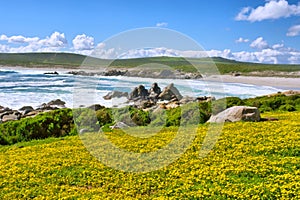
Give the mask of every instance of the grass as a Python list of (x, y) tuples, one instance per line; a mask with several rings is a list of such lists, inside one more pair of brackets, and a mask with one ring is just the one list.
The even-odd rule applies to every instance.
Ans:
[[(264, 122), (248, 122), (226, 123), (216, 145), (207, 157), (199, 158), (200, 148), (207, 131), (207, 125), (198, 126), (196, 137), (186, 152), (175, 162), (158, 170), (147, 173), (132, 173), (115, 170), (103, 164), (90, 154), (87, 150), (79, 136), (70, 136), (62, 138), (50, 138), (0, 147), (0, 199), (27, 199), (31, 198), (42, 199), (207, 199), (299, 199), (300, 189), (300, 112), (275, 112), (263, 113), (263, 117), (277, 117), (280, 121)], [(166, 128), (160, 134), (147, 138), (140, 138), (129, 136), (119, 131), (106, 133), (109, 139), (119, 147), (135, 152), (154, 151), (160, 148), (171, 140), (176, 134), (176, 128)]]
[(183, 58), (171, 57), (162, 57), (140, 58), (130, 59), (108, 60), (99, 59), (76, 54), (64, 53), (0, 53), (0, 65), (35, 67), (48, 67), (55, 66), (68, 68), (71, 67), (75, 68), (84, 65), (95, 67), (104, 66), (108, 65), (115, 68), (131, 68), (151, 63), (162, 64), (184, 72), (195, 72), (196, 70), (191, 64), (191, 63), (197, 66), (201, 69), (200, 72), (206, 72), (216, 65), (220, 73), (223, 74), (229, 73), (234, 71), (238, 71), (243, 73), (272, 71), (279, 72), (291, 72), (300, 71), (300, 65), (289, 65), (281, 64), (283, 65), (266, 64), (239, 62), (218, 57), (211, 58), (197, 58), (189, 59), (188, 61)]

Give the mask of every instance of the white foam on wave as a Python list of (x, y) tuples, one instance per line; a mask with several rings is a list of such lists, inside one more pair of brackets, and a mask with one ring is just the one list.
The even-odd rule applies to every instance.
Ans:
[[(125, 105), (127, 98), (115, 98), (109, 101), (103, 99), (103, 96), (107, 94), (108, 92), (117, 90), (130, 92), (134, 88), (140, 85), (145, 85), (146, 89), (150, 88), (153, 82), (157, 82), (161, 89), (172, 83), (177, 87), (182, 95), (195, 97), (200, 96), (213, 96), (220, 98), (227, 96), (236, 96), (242, 98), (246, 98), (270, 94), (280, 91), (280, 89), (268, 86), (259, 86), (247, 84), (233, 83), (225, 83), (201, 80), (181, 79), (160, 79), (133, 77), (111, 76), (110, 77), (104, 76), (65, 76), (67, 75), (50, 76), (46, 81), (44, 76), (42, 79), (38, 76), (30, 77), (28, 80), (28, 74), (42, 74), (50, 71), (46, 70), (26, 69), (15, 69), (14, 71), (20, 73), (19, 80), (11, 80), (8, 78), (15, 77), (8, 74), (1, 76), (8, 81), (1, 83), (3, 87), (13, 87), (0, 92), (0, 105), (16, 109), (26, 105), (30, 105), (36, 107), (44, 103), (46, 103), (54, 99), (60, 99), (66, 102), (66, 107), (78, 107), (81, 105), (87, 106), (98, 103), (107, 107), (112, 107), (118, 105)], [(74, 103), (73, 98), (73, 94), (75, 94), (75, 98), (78, 98)], [(8, 72), (13, 70), (11, 69), (7, 68)], [(6, 70), (2, 68), (1, 67), (1, 71)], [(35, 90), (39, 92), (34, 92)]]

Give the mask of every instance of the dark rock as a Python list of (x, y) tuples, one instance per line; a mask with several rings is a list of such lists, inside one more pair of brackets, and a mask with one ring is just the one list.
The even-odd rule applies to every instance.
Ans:
[(161, 93), (161, 89), (158, 85), (157, 83), (153, 83), (150, 89), (149, 90), (149, 98), (153, 100), (156, 100)]
[(95, 104), (88, 107), (88, 108), (96, 111), (102, 109), (106, 107), (99, 104)]
[(215, 97), (208, 97), (204, 96), (202, 97), (197, 97), (196, 100), (200, 102), (208, 102), (216, 100), (215, 99)]
[(37, 110), (53, 110), (61, 108), (65, 108), (65, 102), (59, 99), (55, 99), (57, 100), (53, 100), (47, 103), (43, 103), (42, 105), (37, 108)]
[(148, 92), (143, 85), (139, 85), (138, 87), (134, 88), (134, 90), (130, 93), (129, 98), (130, 100), (145, 99), (147, 98), (149, 94)]
[(32, 110), (30, 111), (34, 110), (32, 106), (23, 106), (23, 107), (19, 109), (19, 111)]
[(29, 113), (34, 110), (33, 107), (29, 106), (24, 106), (18, 110), (21, 111), (22, 115), (23, 116)]
[(27, 113), (28, 114), (23, 114), (22, 118), (23, 117), (24, 118), (29, 117), (33, 117), (39, 114), (40, 112), (41, 114), (41, 111), (35, 110), (32, 111)]
[(0, 109), (0, 113), (9, 112), (7, 111), (11, 111), (13, 110), (7, 107), (3, 107)]
[(104, 96), (102, 97), (106, 100), (112, 100), (110, 99), (115, 98), (128, 97), (128, 93), (127, 92), (113, 91), (108, 93)]
[(123, 71), (112, 69), (114, 70), (110, 70), (106, 72), (105, 71), (103, 75), (106, 76), (121, 76), (126, 74), (127, 72), (127, 70)]
[(57, 100), (53, 100), (47, 103), (47, 105), (52, 106), (60, 106), (65, 107), (65, 104), (67, 104), (63, 101), (59, 99), (55, 99)]
[(235, 76), (241, 76), (241, 73), (236, 71), (234, 71), (230, 73), (232, 74), (230, 75)]
[(169, 85), (165, 88), (164, 89), (158, 97), (158, 98), (162, 100), (166, 100), (170, 101), (172, 99), (176, 98), (178, 101), (182, 99), (182, 95), (180, 94), (178, 90), (174, 85), (172, 82), (170, 85)]
[(46, 72), (43, 74), (48, 75), (58, 75), (60, 74), (56, 71), (52, 72)]

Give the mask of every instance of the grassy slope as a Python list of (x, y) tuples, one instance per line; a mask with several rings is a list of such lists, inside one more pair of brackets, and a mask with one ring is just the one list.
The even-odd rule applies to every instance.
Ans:
[[(51, 66), (58, 65), (64, 67), (74, 66), (72, 67), (80, 66), (85, 60), (86, 56), (76, 54), (62, 53), (26, 53), (10, 54), (0, 53), (0, 65), (9, 65), (16, 66), (14, 65), (26, 66), (30, 67), (31, 66)], [(239, 62), (222, 58), (217, 57), (212, 59), (218, 68), (221, 74), (228, 73), (234, 71), (239, 71), (245, 73), (255, 71), (281, 71), (285, 72), (300, 71), (300, 65), (279, 65), (263, 64), (251, 63)], [(130, 68), (149, 63), (158, 63), (173, 67), (184, 71), (193, 71), (194, 69), (191, 64), (182, 58), (166, 57), (156, 57), (152, 58), (144, 58), (130, 59), (116, 60), (110, 65), (115, 67)], [(191, 59), (193, 63), (194, 63), (204, 68), (207, 67), (211, 67), (212, 64), (211, 59), (205, 58), (201, 58), (197, 59)], [(112, 61), (109, 60), (103, 60), (92, 58), (90, 58), (87, 63), (93, 65), (97, 64), (102, 65)]]
[[(115, 199), (149, 199), (153, 198), (168, 199), (230, 198), (235, 199), (276, 199), (280, 198), (289, 199), (300, 199), (300, 131), (299, 127), (300, 121), (300, 112), (292, 112), (290, 113), (272, 113), (264, 114), (264, 117), (278, 117), (280, 121), (252, 123), (248, 122), (226, 123), (217, 144), (207, 157), (202, 159), (198, 157), (200, 146), (205, 135), (206, 125), (200, 127), (193, 143), (188, 150), (179, 160), (160, 170), (142, 174), (128, 173), (114, 170), (102, 164), (89, 154), (79, 137), (75, 136), (71, 137), (44, 140), (21, 143), (11, 146), (0, 147), (0, 199), (24, 199), (36, 197), (54, 199), (64, 198), (73, 199), (102, 199), (106, 198)], [(156, 150), (165, 145), (175, 134), (172, 128), (159, 135), (146, 139), (136, 139), (118, 132), (108, 133), (112, 141), (120, 147), (137, 152)]]

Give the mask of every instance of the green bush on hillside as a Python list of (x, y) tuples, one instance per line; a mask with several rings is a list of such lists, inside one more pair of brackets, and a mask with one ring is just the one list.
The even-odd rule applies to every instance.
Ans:
[(32, 118), (26, 118), (16, 121), (12, 121), (0, 124), (0, 144), (3, 145), (11, 144), (23, 141), (27, 141), (35, 139), (43, 139), (49, 137), (60, 137), (68, 135), (73, 135), (77, 133), (73, 122), (73, 117), (71, 109), (61, 109), (43, 113), (42, 113)]

